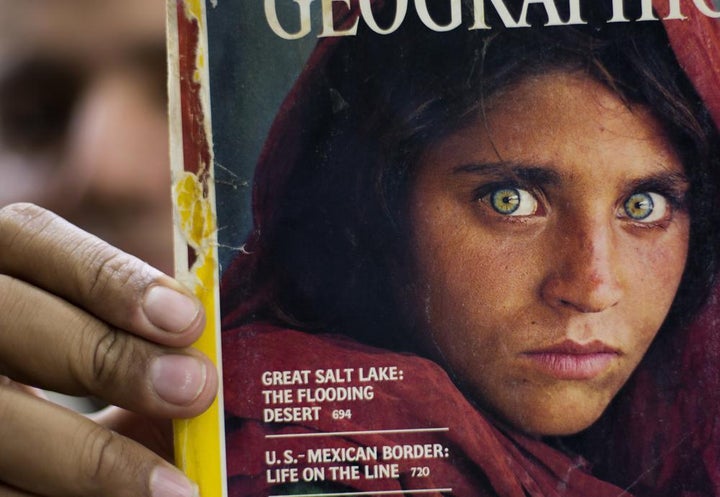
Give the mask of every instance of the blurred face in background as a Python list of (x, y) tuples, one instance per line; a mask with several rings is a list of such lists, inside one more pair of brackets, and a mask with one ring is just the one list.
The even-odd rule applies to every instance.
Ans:
[(90, 232), (168, 272), (172, 272), (172, 245), (170, 185), (166, 112), (164, 5), (163, 0), (0, 0), (0, 195), (0, 206), (19, 201), (34, 202), (57, 212)]

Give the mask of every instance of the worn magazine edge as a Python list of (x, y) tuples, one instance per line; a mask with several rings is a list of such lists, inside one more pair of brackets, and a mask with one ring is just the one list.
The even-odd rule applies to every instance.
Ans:
[[(206, 320), (204, 333), (194, 346), (211, 358), (218, 369), (218, 377), (222, 380), (220, 355), (219, 284), (216, 231), (215, 193), (213, 185), (212, 140), (210, 122), (209, 85), (206, 20), (203, 0), (166, 0), (167, 21), (170, 152), (174, 214), (175, 263), (176, 278), (197, 294), (205, 310)], [(227, 495), (222, 387), (219, 395), (208, 410), (196, 418), (174, 421), (175, 463), (199, 486), (199, 494), (204, 497), (223, 497)], [(188, 131), (190, 117), (201, 125), (193, 134)], [(200, 107), (201, 115), (188, 113), (192, 103)], [(192, 84), (198, 91), (192, 96), (183, 87)], [(190, 266), (189, 252), (194, 252), (194, 260)], [(196, 33), (196, 39), (188, 40), (193, 29)], [(198, 131), (202, 135), (200, 140), (196, 140)], [(183, 57), (187, 58), (184, 65), (181, 61)], [(187, 102), (194, 97), (196, 102)]]

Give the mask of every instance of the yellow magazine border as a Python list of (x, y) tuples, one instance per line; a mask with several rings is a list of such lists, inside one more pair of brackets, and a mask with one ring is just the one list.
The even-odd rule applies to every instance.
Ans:
[[(213, 181), (209, 94), (209, 78), (207, 64), (207, 36), (204, 0), (166, 0), (169, 80), (170, 157), (172, 166), (172, 188), (175, 224), (175, 258), (176, 278), (194, 291), (204, 306), (207, 318), (204, 333), (194, 346), (214, 360), (221, 379), (219, 304), (215, 200)], [(203, 497), (222, 497), (227, 496), (222, 398), (221, 393), (207, 411), (196, 418), (174, 421), (175, 463), (199, 486), (199, 495)], [(180, 57), (189, 55), (180, 53), (179, 31), (180, 23), (196, 23), (199, 34), (194, 56), (193, 82), (200, 85), (200, 101), (202, 105), (204, 129), (211, 160), (206, 164), (201, 164), (202, 174), (185, 171), (185, 163), (183, 138), (181, 77), (191, 77), (181, 73)], [(190, 267), (187, 247), (194, 251), (195, 259)], [(186, 19), (179, 20), (180, 12), (184, 13)]]

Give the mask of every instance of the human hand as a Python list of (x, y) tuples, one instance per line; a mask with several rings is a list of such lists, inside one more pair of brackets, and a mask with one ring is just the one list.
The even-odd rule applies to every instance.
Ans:
[[(164, 497), (193, 495), (194, 486), (158, 453), (168, 441), (167, 423), (158, 424), (157, 420), (195, 416), (208, 407), (214, 398), (219, 383), (212, 361), (189, 347), (201, 335), (205, 316), (199, 303), (177, 281), (75, 227), (50, 212), (29, 204), (16, 204), (0, 209), (0, 374), (8, 378), (0, 383), (0, 496), (143, 496)], [(123, 414), (111, 413), (104, 417), (111, 428), (120, 429), (147, 443), (147, 447), (88, 418), (29, 394), (19, 383), (76, 395), (90, 395), (131, 412)]]

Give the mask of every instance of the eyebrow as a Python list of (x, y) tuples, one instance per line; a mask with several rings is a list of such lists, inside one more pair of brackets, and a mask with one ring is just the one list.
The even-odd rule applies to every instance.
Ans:
[(667, 171), (655, 174), (632, 181), (629, 185), (629, 188), (634, 191), (641, 190), (655, 190), (672, 192), (680, 195), (684, 194), (690, 185), (690, 181), (684, 173)]
[(559, 173), (544, 166), (509, 162), (499, 162), (495, 163), (471, 164), (461, 165), (453, 168), (452, 174), (477, 174), (485, 176), (492, 176), (501, 179), (515, 179), (540, 186), (549, 185), (559, 185), (561, 182), (561, 177)]
[[(562, 177), (558, 172), (542, 165), (538, 165), (510, 162), (498, 162), (494, 163), (463, 164), (452, 169), (452, 174), (475, 174), (497, 178), (501, 180), (516, 180), (539, 186), (559, 186), (562, 182)], [(631, 180), (627, 186), (628, 193), (635, 191), (656, 191), (660, 193), (668, 193), (673, 195), (678, 199), (684, 196), (691, 184), (685, 173), (667, 170), (641, 177)]]

